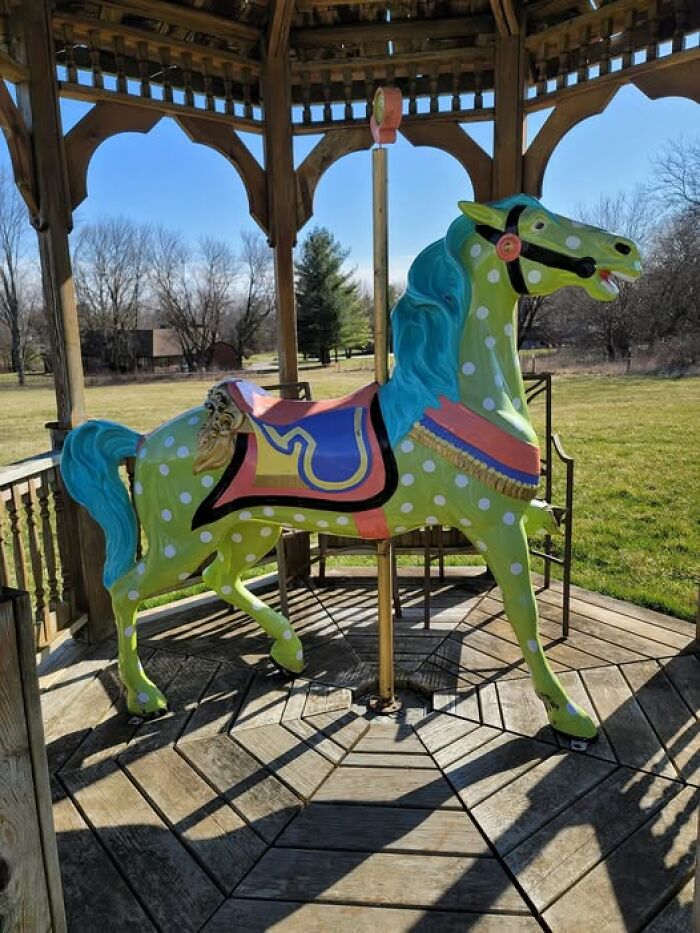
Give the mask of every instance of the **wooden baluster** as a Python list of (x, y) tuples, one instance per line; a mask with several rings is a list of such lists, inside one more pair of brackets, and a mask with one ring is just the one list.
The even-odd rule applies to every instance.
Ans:
[(323, 119), (326, 123), (332, 121), (331, 93), (332, 93), (330, 72), (326, 70), (322, 74), (322, 91), (324, 99), (323, 114)]
[(417, 99), (416, 95), (417, 85), (417, 70), (415, 65), (411, 64), (409, 67), (408, 84), (409, 94), (408, 111), (409, 115), (417, 114)]
[(625, 15), (624, 36), (624, 48), (622, 56), (622, 69), (629, 68), (633, 63), (634, 41), (636, 22), (636, 10), (633, 8), (627, 11)]
[(582, 83), (588, 80), (588, 57), (591, 31), (590, 26), (584, 26), (581, 31), (579, 41), (577, 77), (577, 83)]
[(6, 493), (0, 491), (0, 586), (11, 586), (11, 581), (8, 548), (6, 538), (6, 511), (4, 503)]
[(21, 522), (21, 496), (18, 485), (12, 487), (11, 496), (7, 502), (7, 508), (9, 515), (12, 540), (16, 587), (20, 589), (27, 590), (27, 569)]
[(659, 0), (652, 0), (648, 9), (648, 23), (649, 41), (646, 48), (646, 62), (655, 61), (658, 56), (659, 13)]
[(170, 69), (171, 61), (169, 48), (164, 46), (159, 49), (162, 72), (163, 88), (163, 100), (169, 102), (173, 102), (173, 93), (172, 84), (170, 76)]
[(58, 572), (54, 539), (54, 532), (50, 507), (51, 499), (51, 489), (49, 477), (49, 472), (41, 474), (41, 482), (37, 491), (42, 532), (43, 552), (47, 573), (48, 599), (50, 610), (54, 612), (58, 612), (61, 600), (58, 582)]
[(28, 483), (28, 490), (23, 498), (26, 520), (27, 535), (34, 588), (34, 602), (35, 618), (37, 626), (37, 647), (43, 647), (50, 643), (52, 635), (49, 614), (44, 586), (44, 578), (42, 556), (36, 519), (38, 501), (36, 489), (39, 481), (35, 478), (29, 478)]
[(224, 92), (224, 110), (226, 114), (231, 116), (235, 114), (235, 108), (233, 96), (233, 91), (232, 72), (230, 63), (226, 62), (224, 65), (224, 76), (223, 80)]
[(149, 47), (147, 42), (142, 41), (138, 43), (138, 52), (139, 56), (138, 63), (140, 78), (140, 93), (143, 98), (151, 99), (150, 69), (149, 62)]
[(561, 44), (558, 56), (558, 69), (556, 81), (556, 88), (561, 89), (566, 86), (569, 67), (568, 58), (569, 36), (567, 31), (561, 39)]
[(67, 24), (63, 29), (65, 57), (65, 64), (67, 76), (68, 83), (79, 84), (78, 75), (75, 58), (75, 50), (74, 35), (72, 26)]
[(116, 75), (116, 87), (118, 93), (128, 94), (128, 85), (125, 71), (124, 40), (120, 35), (114, 38), (115, 65)]
[(0, 4), (0, 51), (6, 54), (10, 54), (10, 43), (9, 18), (7, 9), (4, 4)]
[(541, 96), (547, 93), (547, 67), (546, 48), (545, 43), (541, 43), (538, 47), (538, 51), (536, 63), (536, 95)]
[(461, 74), (461, 64), (458, 62), (454, 62), (452, 68), (451, 76), (452, 78), (452, 96), (451, 107), (452, 111), (457, 111), (461, 110), (461, 98), (460, 94)]
[(436, 64), (431, 64), (429, 72), (429, 83), (430, 105), (430, 112), (435, 113), (439, 111), (438, 82), (438, 73)]
[(474, 78), (474, 109), (479, 110), (483, 108), (483, 93), (482, 89), (483, 85), (483, 76), (480, 63), (478, 61), (475, 65)]
[(610, 37), (612, 26), (610, 17), (603, 19), (602, 29), (603, 45), (599, 69), (600, 76), (607, 75), (610, 70)]
[(203, 82), (205, 97), (205, 105), (207, 110), (214, 113), (216, 110), (215, 99), (212, 90), (212, 78), (211, 74), (212, 68), (212, 62), (210, 58), (205, 58), (203, 61), (203, 69), (202, 73), (203, 77)]
[(184, 90), (184, 102), (186, 106), (194, 108), (195, 104), (192, 82), (192, 62), (190, 53), (183, 53), (181, 62)]
[(374, 76), (372, 70), (368, 68), (365, 71), (365, 85), (366, 107), (366, 118), (369, 119), (372, 115), (374, 91)]
[(686, 28), (686, 7), (685, 0), (675, 0), (674, 5), (674, 12), (675, 24), (674, 33), (672, 41), (672, 52), (674, 53), (683, 51), (684, 45), (684, 39)]
[(304, 124), (308, 124), (312, 122), (311, 100), (311, 87), (309, 74), (306, 72), (301, 75), (301, 91), (303, 104), (302, 113), (302, 121)]
[(244, 106), (244, 117), (248, 119), (253, 119), (253, 110), (251, 94), (251, 88), (252, 78), (250, 69), (244, 67), (242, 74), (242, 82)]
[(352, 93), (352, 73), (350, 69), (343, 69), (343, 90), (345, 103), (344, 112), (344, 118), (347, 120), (353, 120)]
[(99, 36), (95, 30), (90, 32), (89, 41), (89, 53), (91, 62), (92, 76), (92, 86), (101, 90), (104, 86), (103, 75), (101, 65), (100, 53)]
[(71, 570), (71, 551), (77, 547), (77, 543), (69, 541), (68, 527), (65, 510), (65, 493), (59, 475), (58, 468), (54, 468), (49, 475), (49, 484), (53, 499), (56, 532), (56, 536), (61, 567), (61, 577), (62, 581), (61, 598), (64, 606), (68, 607), (70, 619), (75, 619), (77, 615), (77, 609), (75, 597), (75, 588)]

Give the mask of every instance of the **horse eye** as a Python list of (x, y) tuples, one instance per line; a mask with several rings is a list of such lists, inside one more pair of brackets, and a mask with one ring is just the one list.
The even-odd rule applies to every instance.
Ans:
[(537, 221), (534, 225), (534, 229), (536, 230), (540, 230), (544, 229), (546, 225), (544, 221)]

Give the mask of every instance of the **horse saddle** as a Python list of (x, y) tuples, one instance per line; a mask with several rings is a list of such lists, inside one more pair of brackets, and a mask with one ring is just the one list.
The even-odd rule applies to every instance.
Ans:
[(235, 510), (258, 505), (299, 507), (348, 512), (356, 512), (377, 509), (393, 494), (397, 484), (397, 469), (382, 416), (375, 382), (339, 400), (305, 401), (279, 399), (252, 383), (244, 380), (227, 380), (212, 388), (207, 405), (210, 415), (199, 434), (200, 455), (195, 462), (196, 472), (221, 466), (222, 451), (226, 462), (223, 474), (197, 509), (192, 522), (193, 529), (212, 522)]

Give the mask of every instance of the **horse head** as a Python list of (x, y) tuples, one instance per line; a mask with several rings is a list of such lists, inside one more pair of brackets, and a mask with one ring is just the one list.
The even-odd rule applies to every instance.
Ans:
[(503, 262), (513, 291), (518, 295), (544, 296), (566, 286), (581, 286), (594, 300), (613, 301), (619, 292), (615, 279), (632, 282), (642, 273), (639, 250), (633, 241), (599, 228), (580, 223), (548, 211), (533, 197), (521, 195), (492, 204), (481, 204), (463, 201), (459, 202), (460, 209), (475, 225), (476, 232), (486, 245), (492, 243), (497, 257)]

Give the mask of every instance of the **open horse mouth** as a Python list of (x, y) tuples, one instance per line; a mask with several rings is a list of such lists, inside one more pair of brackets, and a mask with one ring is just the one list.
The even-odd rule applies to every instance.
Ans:
[(616, 279), (630, 283), (636, 281), (636, 276), (619, 271), (614, 271), (607, 269), (598, 270), (598, 277), (607, 291), (613, 296), (619, 295), (619, 288)]

